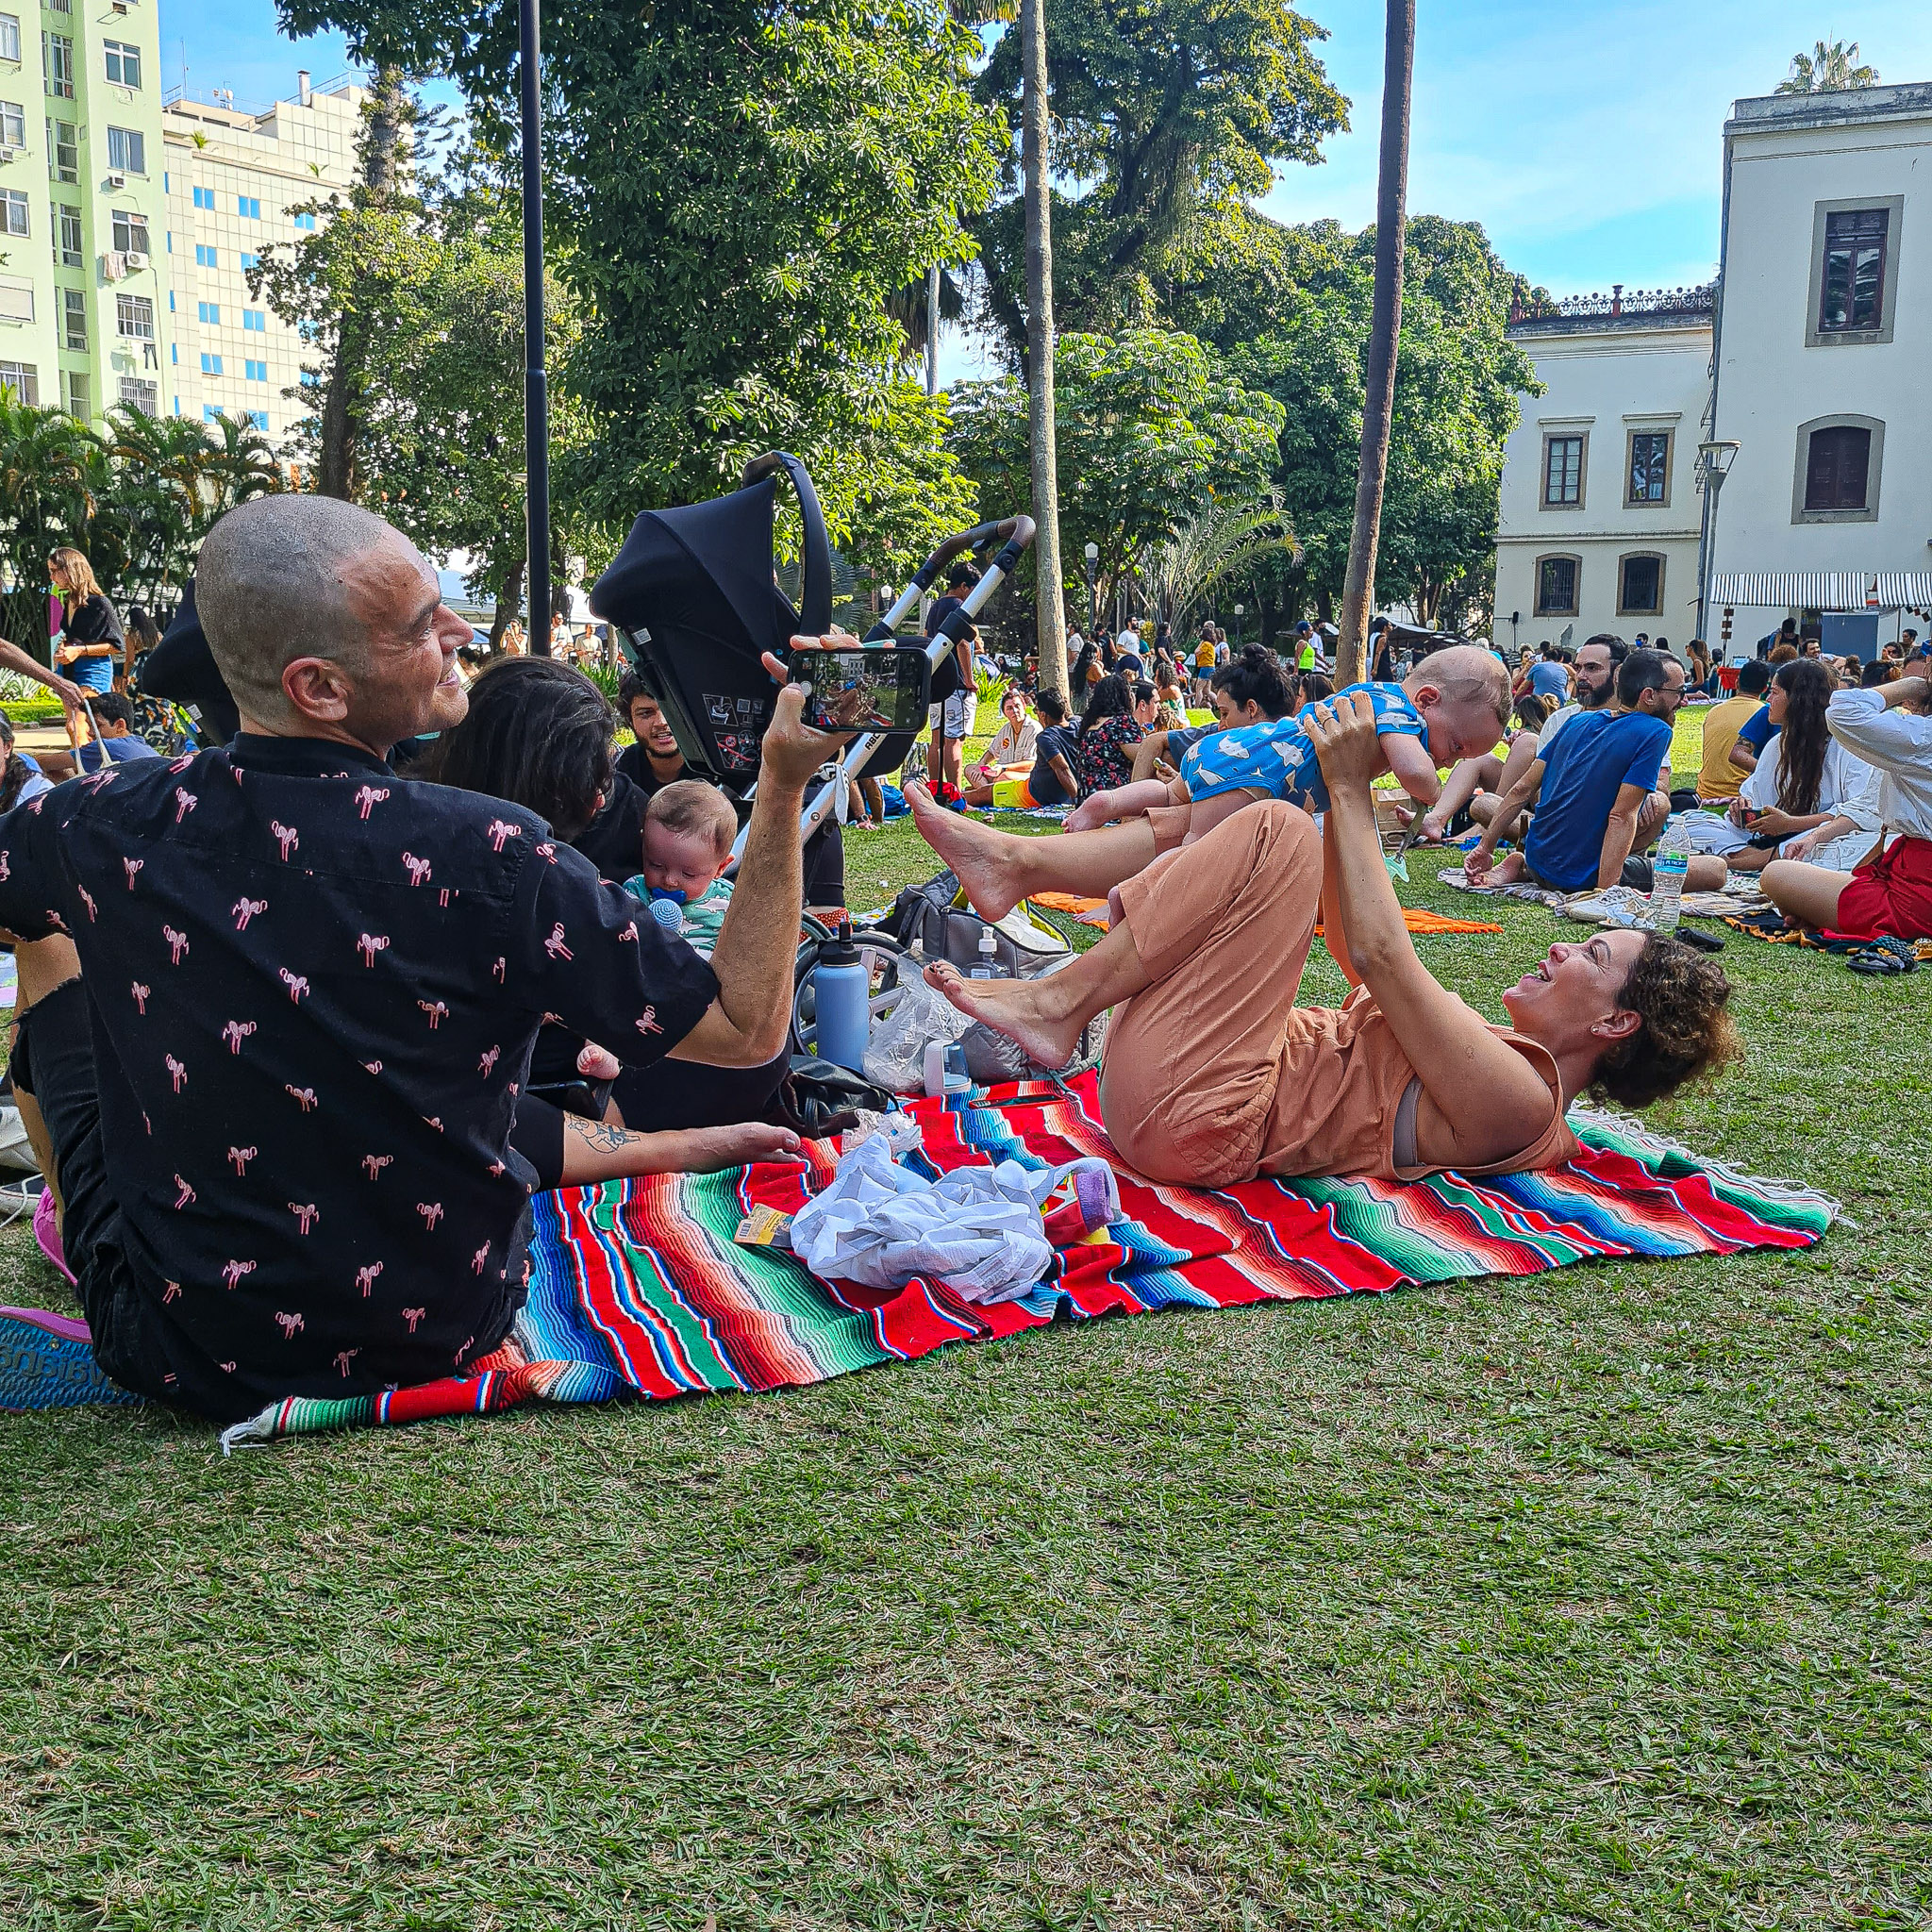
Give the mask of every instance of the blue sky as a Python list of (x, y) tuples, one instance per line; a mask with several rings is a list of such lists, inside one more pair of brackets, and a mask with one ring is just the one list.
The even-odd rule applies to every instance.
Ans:
[[(1920, 0), (1875, 0), (1836, 15), (1810, 0), (1600, 0), (1553, 7), (1548, 0), (1420, 0), (1410, 209), (1481, 221), (1507, 263), (1559, 293), (1701, 282), (1715, 270), (1723, 122), (1732, 98), (1773, 91), (1794, 53), (1821, 37), (1857, 40), (1886, 80), (1932, 80), (1932, 10)], [(1299, 0), (1305, 11), (1331, 30), (1322, 57), (1352, 106), (1352, 131), (1328, 142), (1322, 165), (1287, 170), (1265, 207), (1285, 221), (1332, 216), (1356, 228), (1374, 216), (1384, 14), (1379, 0)], [(184, 48), (191, 89), (231, 88), (242, 104), (291, 92), (297, 66), (325, 81), (348, 64), (339, 36), (291, 43), (276, 35), (272, 0), (159, 0), (163, 84), (179, 83)], [(941, 357), (944, 375), (979, 374), (983, 363), (969, 343), (953, 341)]]

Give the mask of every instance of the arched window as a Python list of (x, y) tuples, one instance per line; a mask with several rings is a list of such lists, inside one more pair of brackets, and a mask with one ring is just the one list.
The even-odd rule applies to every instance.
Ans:
[(1655, 553), (1637, 553), (1624, 556), (1619, 559), (1618, 598), (1619, 614), (1659, 615), (1663, 608), (1664, 557)]
[(1820, 418), (1799, 425), (1793, 491), (1793, 522), (1870, 521), (1876, 518), (1885, 425), (1875, 418), (1851, 415)]
[(1574, 556), (1557, 555), (1537, 558), (1535, 584), (1535, 614), (1541, 616), (1577, 616), (1580, 581), (1580, 559)]

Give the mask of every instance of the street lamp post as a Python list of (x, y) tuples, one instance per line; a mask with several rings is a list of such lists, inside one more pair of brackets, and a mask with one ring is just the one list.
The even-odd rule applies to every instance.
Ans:
[(1089, 605), (1089, 627), (1090, 637), (1098, 627), (1096, 570), (1099, 554), (1098, 543), (1090, 541), (1084, 547)]
[(1237, 622), (1237, 631), (1236, 649), (1238, 653), (1242, 646), (1244, 605), (1237, 601), (1233, 608)]
[(521, 0), (519, 10), (522, 206), (525, 251), (525, 409), (526, 492), (526, 591), (530, 615), (529, 646), (535, 656), (551, 654), (550, 501), (547, 370), (545, 361), (544, 262), (541, 195), (541, 55), (539, 0)]
[(1697, 474), (1706, 492), (1701, 520), (1697, 609), (1697, 635), (1707, 641), (1706, 618), (1708, 601), (1709, 567), (1713, 560), (1720, 491), (1740, 446), (1736, 440), (1716, 440), (1699, 444)]

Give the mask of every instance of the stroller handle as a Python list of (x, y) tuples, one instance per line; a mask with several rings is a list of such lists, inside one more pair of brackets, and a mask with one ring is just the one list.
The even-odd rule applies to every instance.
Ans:
[(791, 481), (799, 503), (803, 531), (801, 557), (800, 620), (805, 633), (819, 637), (830, 631), (832, 613), (832, 576), (829, 541), (816, 491), (802, 460), (787, 452), (772, 450), (746, 463), (741, 482), (746, 488), (783, 469)]

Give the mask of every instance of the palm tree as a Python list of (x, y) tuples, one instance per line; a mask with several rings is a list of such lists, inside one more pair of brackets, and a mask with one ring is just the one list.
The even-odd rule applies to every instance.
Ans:
[(1869, 64), (1856, 64), (1860, 51), (1858, 42), (1826, 42), (1819, 40), (1810, 55), (1800, 53), (1793, 56), (1790, 75), (1774, 92), (1780, 93), (1809, 93), (1857, 90), (1876, 85), (1880, 77), (1876, 69)]
[(1391, 434), (1400, 323), (1406, 232), (1406, 192), (1415, 33), (1415, 0), (1388, 0), (1374, 291), (1357, 493), (1335, 666), (1338, 685), (1357, 681), (1361, 675), (1368, 608), (1374, 594), (1376, 553)]
[(1291, 566), (1300, 559), (1301, 551), (1284, 519), (1279, 491), (1272, 491), (1264, 496), (1242, 500), (1211, 498), (1150, 554), (1141, 573), (1151, 607), (1168, 613), (1177, 628), (1193, 604), (1217, 586), (1242, 577), (1272, 554), (1287, 550)]
[(1028, 317), (1028, 377), (1032, 499), (1036, 526), (1035, 547), (1038, 671), (1043, 687), (1064, 699), (1068, 692), (1058, 521), (1054, 381), (1054, 328), (1050, 216), (1051, 186), (1044, 0), (1023, 0), (1021, 22), (1024, 70), (1022, 155), (1025, 207), (1025, 256)]
[(92, 430), (63, 411), (22, 403), (8, 391), (0, 392), (0, 564), (4, 564), (8, 590), (0, 604), (0, 636), (43, 653), (46, 641), (46, 574), (49, 552), (69, 542), (87, 553), (107, 584), (125, 557), (125, 542), (109, 506), (113, 479), (104, 442)]

